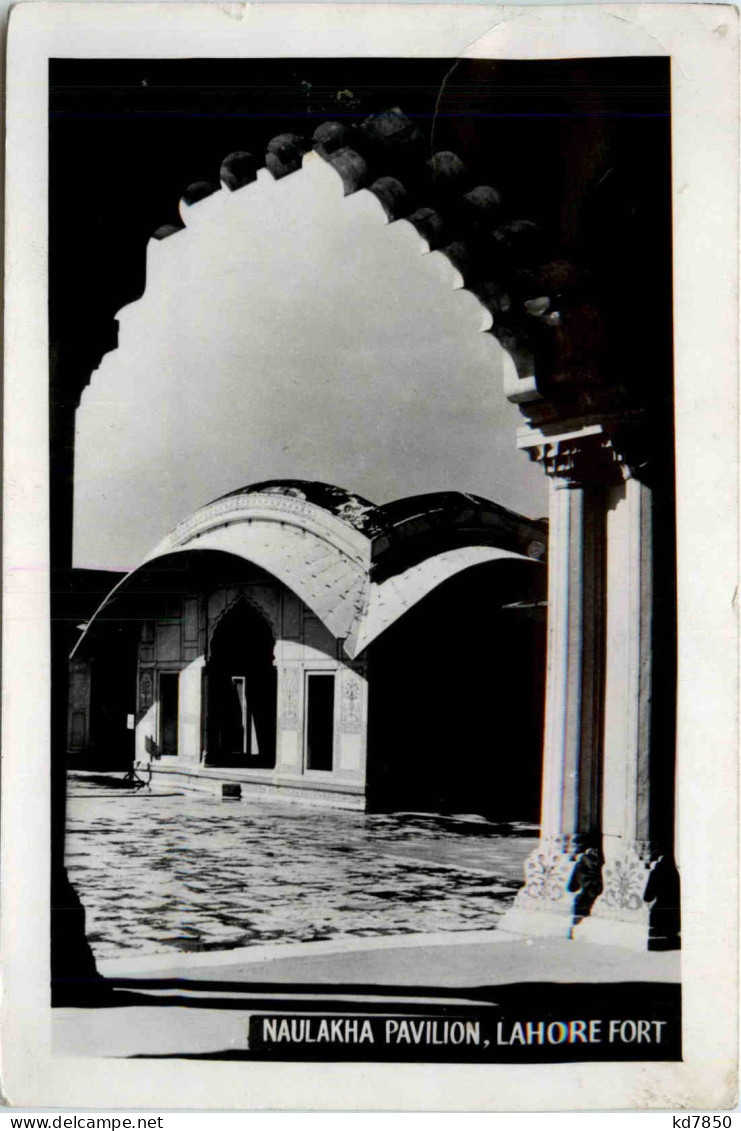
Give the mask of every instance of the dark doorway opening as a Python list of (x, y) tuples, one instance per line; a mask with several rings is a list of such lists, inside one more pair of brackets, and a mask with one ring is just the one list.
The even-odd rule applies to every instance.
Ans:
[(334, 707), (334, 696), (335, 678), (333, 673), (307, 673), (306, 696), (307, 701), (306, 764), (307, 770), (331, 771), (333, 767)]
[(245, 601), (239, 601), (220, 621), (213, 635), (205, 679), (204, 707), (206, 715), (206, 761), (208, 765), (223, 767), (254, 767), (269, 768), (275, 765), (277, 682), (273, 659), (275, 642), (271, 631), (264, 618)]
[(161, 672), (159, 676), (160, 746), (162, 755), (169, 756), (178, 756), (178, 717), (179, 695), (179, 672), (170, 673)]

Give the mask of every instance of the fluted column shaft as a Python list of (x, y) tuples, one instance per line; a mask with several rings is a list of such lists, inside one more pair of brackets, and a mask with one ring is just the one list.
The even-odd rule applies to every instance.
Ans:
[(650, 939), (669, 946), (672, 912), (677, 910), (676, 874), (669, 845), (654, 839), (656, 805), (662, 786), (651, 760), (653, 620), (652, 492), (624, 464), (601, 423), (545, 436), (529, 429), (520, 440), (550, 477), (550, 502), (547, 677), (540, 843), (525, 865), (526, 881), (505, 924), (511, 929), (598, 938), (645, 947)]
[(549, 600), (546, 715), (541, 826), (543, 836), (588, 835), (597, 829), (599, 804), (599, 755), (601, 670), (602, 540), (602, 491), (598, 488), (573, 487), (558, 481), (550, 481)]

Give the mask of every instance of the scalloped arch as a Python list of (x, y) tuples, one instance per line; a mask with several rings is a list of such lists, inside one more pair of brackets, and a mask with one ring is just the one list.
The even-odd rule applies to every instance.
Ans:
[[(438, 245), (402, 192), (401, 176), (372, 176), (374, 162), (346, 146), (304, 154), (292, 139), (281, 138), (268, 169), (257, 170), (244, 151), (229, 161), (221, 190), (200, 181), (183, 194), (183, 228), (149, 241), (146, 289), (141, 299), (120, 311), (120, 349), (106, 355), (78, 410), (75, 484), (75, 562), (82, 566), (119, 569), (130, 564), (205, 497), (220, 495), (249, 478), (321, 477), (380, 499), (449, 487), (500, 498), (515, 510), (542, 508), (540, 475), (517, 455), (512, 440), (517, 413), (498, 397), (490, 373), (502, 368), (513, 399), (525, 401), (533, 393), (495, 337), (503, 332), (492, 311), (503, 288), (474, 281), (455, 241)], [(456, 167), (452, 160), (424, 164), (441, 223), (450, 236)], [(477, 239), (499, 207), (496, 191), (465, 187), (460, 220)], [(131, 558), (102, 559), (100, 532), (132, 547)], [(280, 279), (263, 273), (266, 255), (286, 264)], [(120, 502), (125, 490), (151, 499), (148, 509)], [(329, 457), (321, 428), (331, 423), (338, 443)], [(300, 415), (312, 395), (307, 431), (294, 426)], [(389, 411), (380, 428), (378, 398), (388, 397)], [(109, 530), (117, 507), (126, 523)], [(236, 468), (243, 450), (252, 462)], [(172, 486), (162, 486), (163, 469)]]
[[(540, 399), (548, 374), (539, 372), (554, 360), (554, 347), (566, 339), (585, 337), (581, 329), (573, 336), (562, 322), (560, 309), (565, 294), (578, 287), (578, 274), (572, 265), (555, 258), (535, 223), (508, 215), (499, 191), (489, 184), (473, 185), (465, 164), (453, 153), (441, 150), (425, 160), (420, 132), (398, 107), (370, 118), (359, 128), (334, 121), (321, 122), (310, 139), (294, 134), (282, 134), (269, 141), (262, 165), (276, 182), (302, 169), (307, 154), (317, 153), (338, 175), (345, 197), (364, 190), (375, 197), (388, 223), (404, 220), (413, 227), (429, 251), (440, 251), (455, 269), (455, 286), (469, 290), (485, 312), (480, 330), (494, 334), (508, 358), (504, 376), (504, 393), (517, 405)], [(160, 226), (154, 233), (154, 241), (163, 242), (209, 214), (221, 193), (233, 194), (258, 180), (260, 163), (249, 151), (237, 150), (223, 158), (218, 184), (200, 180), (186, 187), (180, 201), (180, 223)], [(592, 320), (593, 346), (598, 347), (602, 320), (591, 308), (579, 312)], [(594, 368), (594, 357), (580, 359)]]
[(213, 622), (209, 624), (205, 656), (207, 663), (211, 656), (213, 639), (216, 632), (225, 619), (241, 605), (245, 606), (252, 612), (259, 616), (271, 633), (275, 645), (280, 637), (280, 625), (268, 602), (261, 601), (256, 594), (246, 589), (240, 589), (224, 606), (214, 617)]

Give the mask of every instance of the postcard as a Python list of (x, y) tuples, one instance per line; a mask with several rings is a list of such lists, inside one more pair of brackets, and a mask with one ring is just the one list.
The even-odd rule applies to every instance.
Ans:
[(543, 1110), (728, 1108), (735, 1103), (737, 1006), (737, 11), (724, 5), (551, 6), (27, 3), (13, 9), (9, 31), (5, 441), (3, 1086), (13, 1106), (151, 1108), (271, 1109)]

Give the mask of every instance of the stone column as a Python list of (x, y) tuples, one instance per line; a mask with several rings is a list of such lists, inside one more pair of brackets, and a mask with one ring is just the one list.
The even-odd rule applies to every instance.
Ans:
[(652, 489), (634, 477), (614, 447), (606, 423), (596, 422), (570, 428), (524, 429), (519, 442), (542, 466), (551, 479), (548, 603), (548, 656), (540, 843), (525, 865), (526, 882), (503, 926), (533, 934), (549, 933), (647, 948), (675, 946), (678, 932), (678, 879), (670, 845), (659, 841), (661, 790), (670, 788), (652, 751), (653, 574)]
[(201, 671), (201, 680), (200, 729), (200, 753), (199, 764), (203, 766), (208, 765), (209, 750), (211, 743), (210, 725), (212, 720), (209, 712), (212, 674), (208, 660), (204, 658), (204, 664)]
[(525, 864), (526, 882), (504, 923), (504, 929), (571, 937), (575, 920), (587, 915), (600, 889), (601, 768), (604, 679), (605, 476), (615, 474), (615, 461), (598, 426), (550, 436), (529, 429), (519, 441), (544, 468), (550, 480), (547, 676), (540, 843)]
[(623, 485), (610, 487), (607, 494), (606, 635), (602, 825), (603, 889), (589, 916), (578, 928), (578, 936), (638, 947), (676, 945), (678, 923), (672, 924), (672, 907), (678, 913), (678, 886), (670, 846), (656, 839), (655, 823), (656, 795), (662, 784), (651, 766), (651, 720), (653, 636), (653, 598), (652, 491), (632, 476)]

